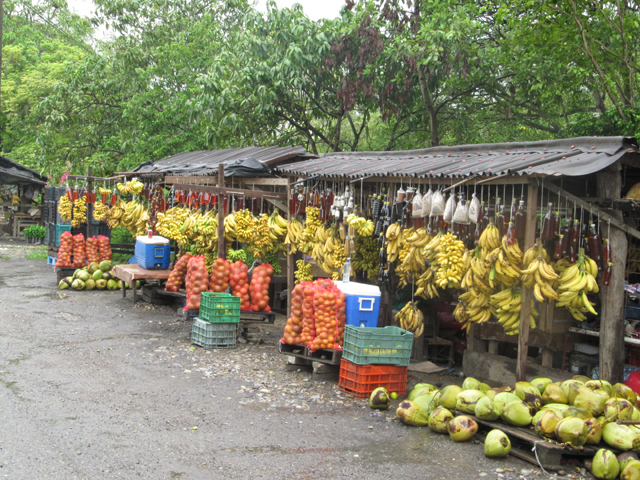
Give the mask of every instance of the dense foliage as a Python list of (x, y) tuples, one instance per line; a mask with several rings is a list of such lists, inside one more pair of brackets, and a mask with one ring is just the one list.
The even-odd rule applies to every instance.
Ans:
[(107, 174), (184, 151), (247, 146), (302, 145), (312, 152), (407, 149), (437, 145), (515, 141), (586, 135), (636, 135), (640, 127), (639, 91), (640, 11), (636, 2), (514, 0), (510, 1), (347, 0), (340, 18), (312, 22), (299, 6), (280, 10), (271, 2), (262, 13), (245, 0), (96, 0), (95, 18), (87, 19), (70, 13), (64, 0), (5, 0), (0, 127), (2, 154), (59, 179), (65, 172), (82, 173), (91, 164), (97, 172)]

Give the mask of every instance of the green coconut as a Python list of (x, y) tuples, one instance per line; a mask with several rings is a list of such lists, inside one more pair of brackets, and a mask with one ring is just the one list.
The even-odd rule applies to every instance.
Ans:
[(462, 385), (462, 390), (480, 390), (481, 382), (471, 377), (466, 377)]
[(568, 398), (561, 386), (554, 383), (547, 386), (544, 392), (541, 397), (543, 405), (552, 404), (568, 404)]
[(71, 285), (72, 289), (77, 290), (84, 290), (85, 286), (85, 282), (84, 282), (78, 278), (76, 278), (72, 283)]
[(400, 403), (396, 411), (396, 415), (404, 424), (415, 426), (423, 426), (428, 424), (429, 415), (419, 406), (413, 402), (408, 400), (405, 400)]
[(485, 383), (481, 383), (478, 389), (483, 393), (485, 393), (491, 389), (491, 386)]
[(494, 404), (494, 412), (501, 416), (503, 408), (506, 404), (515, 401), (521, 401), (520, 398), (513, 393), (507, 392), (503, 392), (496, 395), (493, 400)]
[(559, 421), (555, 430), (555, 435), (559, 442), (566, 443), (576, 446), (580, 446), (585, 445), (588, 433), (588, 429), (583, 419), (576, 417), (566, 417)]
[(604, 413), (605, 403), (609, 400), (609, 396), (607, 392), (603, 390), (594, 390), (584, 389), (575, 397), (573, 404), (575, 407), (583, 409), (589, 412), (592, 416), (596, 417)]
[(512, 392), (514, 391), (513, 387), (507, 386), (503, 387), (497, 388), (493, 388), (487, 391), (486, 394), (491, 400), (494, 400), (495, 396), (501, 393), (505, 393)]
[(100, 290), (102, 290), (106, 288), (107, 286), (107, 281), (103, 279), (101, 279), (96, 281), (96, 288)]
[(513, 401), (504, 406), (500, 418), (507, 423), (516, 426), (522, 427), (530, 425), (533, 417), (531, 416), (529, 406), (519, 399), (517, 401)]
[(430, 393), (439, 390), (435, 386), (428, 384), (421, 383), (416, 385), (407, 397), (407, 400), (413, 401), (416, 398), (422, 395)]
[(457, 416), (450, 421), (449, 426), (449, 435), (452, 440), (458, 442), (462, 442), (470, 440), (476, 433), (478, 429), (478, 424), (474, 420), (467, 416)]
[(369, 404), (370, 408), (377, 409), (385, 410), (389, 408), (390, 404), (390, 397), (388, 391), (383, 387), (377, 387), (370, 395)]
[(620, 470), (622, 470), (630, 460), (638, 460), (638, 456), (636, 453), (629, 451), (622, 453), (618, 455), (617, 456), (616, 458), (618, 462)]
[(99, 263), (95, 262), (93, 262), (88, 265), (88, 271), (91, 275), (98, 270), (99, 270)]
[(620, 425), (614, 422), (604, 424), (602, 431), (602, 439), (612, 448), (623, 451), (634, 450), (640, 450), (640, 434), (626, 425)]
[(562, 418), (557, 415), (553, 410), (548, 410), (544, 411), (540, 411), (541, 415), (537, 420), (535, 418), (531, 421), (536, 420), (534, 424), (534, 429), (537, 434), (544, 437), (551, 438), (555, 438), (555, 430), (559, 422)]
[(71, 277), (65, 277), (67, 278), (63, 278), (59, 283), (59, 289), (62, 290), (68, 289), (71, 288), (72, 282)]
[(95, 281), (102, 279), (103, 275), (103, 272), (99, 269), (92, 274), (91, 278)]
[(613, 480), (617, 478), (619, 473), (619, 463), (614, 453), (604, 448), (597, 451), (592, 460), (592, 472), (595, 477), (599, 479)]
[(484, 444), (484, 452), (487, 457), (496, 458), (506, 457), (510, 452), (511, 448), (511, 443), (507, 435), (502, 431), (498, 429), (493, 429), (486, 436)]
[(109, 271), (112, 267), (112, 265), (111, 261), (106, 260), (101, 262), (100, 261), (99, 268), (100, 270), (104, 272), (105, 272)]
[(640, 480), (640, 461), (636, 460), (630, 460), (621, 471), (620, 476), (620, 480)]
[(570, 392), (573, 390), (579, 389), (580, 387), (584, 387), (584, 383), (574, 379), (570, 379), (565, 381), (561, 383), (561, 387), (564, 393), (568, 400), (568, 403), (571, 403), (571, 401), (577, 394), (577, 392), (573, 394), (572, 398)]
[(540, 411), (544, 411), (551, 410), (559, 416), (559, 418), (563, 418), (566, 416), (570, 416), (570, 412), (574, 407), (564, 404), (549, 404), (542, 407)]
[(565, 417), (569, 416), (574, 417), (581, 418), (579, 419), (585, 420), (592, 417), (591, 413), (588, 411), (584, 409), (572, 406), (570, 406)]
[(475, 416), (482, 420), (489, 421), (493, 421), (497, 420), (500, 416), (495, 413), (493, 401), (489, 397), (485, 396), (477, 401), (475, 408)]
[(456, 397), (462, 390), (459, 386), (455, 385), (448, 385), (441, 390), (441, 394), (439, 398), (439, 406), (445, 407), (449, 410), (455, 410), (456, 406)]
[(429, 428), (435, 432), (440, 433), (448, 433), (448, 429), (450, 421), (454, 418), (454, 415), (447, 409), (443, 407), (438, 407), (433, 410), (429, 416), (428, 421)]
[(613, 396), (616, 397), (626, 399), (630, 401), (635, 406), (637, 399), (637, 395), (631, 388), (626, 385), (621, 383), (616, 383), (618, 384), (613, 385)]
[(585, 383), (586, 387), (591, 389), (592, 390), (602, 389), (606, 391), (610, 395), (612, 395), (613, 391), (613, 386), (608, 382), (604, 380), (591, 380)]
[(458, 394), (456, 398), (456, 410), (466, 413), (475, 414), (475, 407), (478, 401), (486, 395), (478, 390), (464, 390)]
[(107, 281), (107, 289), (110, 290), (116, 290), (117, 288), (117, 283), (115, 280), (111, 279)]
[(91, 276), (89, 273), (89, 272), (82, 270), (77, 270), (77, 275), (75, 275), (75, 277), (83, 282), (85, 282), (91, 278)]
[(545, 390), (547, 386), (553, 383), (552, 379), (546, 378), (537, 378), (535, 379), (534, 379), (530, 382), (529, 383), (534, 386), (539, 390), (540, 395), (543, 395)]
[(584, 384), (585, 383), (592, 380), (591, 379), (591, 378), (587, 376), (583, 375), (575, 375), (571, 378), (574, 380), (576, 380)]
[(602, 424), (595, 418), (590, 418), (585, 421), (588, 431), (587, 435), (586, 444), (596, 445), (600, 443), (602, 435)]
[(640, 420), (640, 410), (637, 409), (639, 408), (633, 407), (632, 415), (631, 419), (636, 421)]
[(96, 284), (94, 280), (90, 278), (85, 282), (85, 289), (88, 290), (93, 290), (96, 286)]
[(607, 421), (628, 420), (632, 420), (633, 417), (634, 407), (632, 403), (626, 399), (614, 397), (605, 402), (604, 411), (603, 413)]
[(417, 397), (412, 401), (419, 406), (429, 415), (438, 405), (438, 400), (441, 392), (437, 390)]
[(515, 393), (523, 402), (529, 406), (532, 411), (538, 410), (542, 405), (542, 403), (539, 389), (531, 384), (527, 382), (517, 382), (515, 386)]

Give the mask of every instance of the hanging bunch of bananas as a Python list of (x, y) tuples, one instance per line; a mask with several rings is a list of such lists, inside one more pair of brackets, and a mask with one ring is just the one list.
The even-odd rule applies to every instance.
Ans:
[[(398, 265), (394, 271), (399, 278), (398, 288), (402, 288), (410, 283), (414, 279), (413, 272), (412, 273), (409, 262), (406, 267), (404, 262), (406, 261), (410, 250), (410, 245), (406, 242), (402, 242), (398, 255)], [(408, 237), (413, 236), (415, 232), (413, 228), (404, 229), (402, 235)]]
[(295, 284), (302, 282), (309, 281), (313, 281), (312, 270), (312, 264), (308, 263), (301, 259), (296, 261), (296, 266), (297, 268), (294, 274), (295, 278)]
[[(230, 225), (233, 224), (233, 229), (235, 233), (234, 237), (241, 243), (248, 243), (252, 241), (254, 236), (255, 230), (257, 227), (257, 220), (248, 209), (244, 209), (235, 212), (227, 216), (234, 219), (229, 221)], [(225, 217), (225, 226), (227, 225), (227, 221)]]
[(493, 289), (489, 283), (489, 278), (491, 271), (491, 269), (487, 267), (486, 258), (487, 255), (486, 250), (478, 246), (470, 253), (471, 257), (469, 267), (462, 280), (461, 284), (461, 288), (472, 288), (477, 292), (482, 292), (487, 294), (491, 294)]
[[(459, 302), (454, 311), (454, 316), (458, 322), (465, 324), (467, 322), (485, 323), (491, 318), (490, 297), (493, 289), (489, 286), (488, 279), (490, 273), (485, 264), (486, 251), (478, 246), (472, 251), (465, 252), (471, 257), (469, 267), (462, 280), (461, 287), (467, 289), (467, 292), (459, 296)], [(467, 326), (467, 332), (470, 327), (470, 323)]]
[[(325, 262), (325, 257), (326, 245), (329, 237), (335, 235), (335, 228), (331, 227), (327, 229), (324, 225), (320, 225), (316, 230), (314, 235), (313, 244), (310, 254), (314, 260), (326, 273), (332, 273), (333, 266), (324, 266)], [(330, 263), (332, 264), (333, 257), (330, 255)]]
[(238, 260), (246, 263), (247, 259), (248, 259), (246, 251), (242, 249), (237, 250), (229, 249), (227, 251), (227, 260), (230, 262), (234, 262), (238, 261)]
[(386, 239), (387, 255), (387, 259), (389, 263), (393, 263), (397, 260), (402, 243), (403, 239), (401, 224), (397, 222), (390, 225), (387, 230), (385, 234)]
[(87, 212), (86, 199), (83, 195), (74, 202), (73, 211), (73, 218), (71, 221), (72, 227), (78, 228), (88, 220), (86, 214)]
[[(102, 203), (101, 199), (97, 198), (93, 210), (93, 218), (98, 221), (103, 221), (105, 218), (110, 207)], [(104, 190), (101, 187), (100, 190)]]
[(594, 308), (595, 304), (590, 301), (587, 296), (590, 293), (599, 293), (599, 288), (595, 278), (598, 273), (598, 268), (596, 262), (585, 255), (582, 247), (579, 252), (578, 261), (566, 269), (557, 281), (557, 290), (560, 292), (556, 307), (566, 307), (575, 319), (582, 321), (586, 319), (586, 313), (598, 315)]
[(414, 337), (418, 337), (424, 332), (424, 315), (417, 307), (416, 302), (409, 302), (395, 315), (394, 319), (397, 325), (402, 328), (413, 333)]
[[(516, 288), (506, 288), (501, 291), (490, 296), (490, 305), (493, 313), (505, 330), (507, 335), (515, 335), (519, 334), (519, 324), (521, 305), (521, 292)], [(529, 318), (530, 329), (536, 328), (535, 318), (540, 314), (535, 310), (533, 299), (531, 301), (531, 312)]]
[(150, 216), (148, 211), (142, 202), (132, 200), (126, 204), (125, 211), (120, 221), (121, 225), (129, 230), (134, 237), (144, 235), (148, 232)]
[[(190, 214), (190, 210), (189, 209), (176, 206), (164, 212), (158, 212), (157, 215), (156, 230), (158, 234), (167, 238), (175, 240), (180, 245), (184, 245), (189, 241), (189, 237), (184, 232), (184, 226)], [(113, 207), (110, 211), (113, 211)]]
[(322, 266), (323, 270), (327, 273), (331, 273), (334, 280), (339, 280), (346, 258), (344, 245), (340, 239), (339, 234), (332, 228), (328, 229), (332, 231), (329, 235), (324, 247), (324, 262)]
[[(505, 285), (510, 286), (517, 284), (521, 276), (521, 265), (523, 254), (518, 246), (517, 241), (513, 246), (508, 243), (505, 234), (500, 247), (492, 252), (489, 257), (493, 260), (493, 267), (495, 270), (495, 275), (496, 279)], [(497, 259), (494, 257), (497, 249)]]
[(73, 213), (73, 203), (69, 199), (66, 194), (59, 198), (58, 208), (58, 212), (60, 215), (62, 220), (66, 222), (71, 220)]
[(204, 254), (205, 261), (205, 265), (207, 269), (208, 274), (211, 274), (212, 270), (212, 266), (215, 262), (217, 259), (217, 252), (215, 251), (206, 251)]
[(313, 241), (316, 231), (322, 224), (319, 217), (320, 210), (316, 207), (306, 207), (306, 217), (303, 230), (299, 238), (298, 245), (298, 250), (308, 254), (313, 249)]
[(125, 183), (117, 183), (116, 186), (119, 191), (123, 194), (130, 194), (139, 195), (142, 191), (145, 185), (136, 178), (132, 179), (132, 180)]
[(379, 267), (379, 257), (377, 240), (373, 236), (366, 237), (357, 235), (355, 239), (355, 244), (356, 248), (352, 258), (353, 271), (360, 271), (364, 272), (369, 280), (377, 279)]
[(440, 245), (444, 236), (444, 233), (438, 233), (424, 248), (422, 253), (429, 266), (425, 272), (420, 277), (416, 283), (417, 288), (415, 295), (421, 296), (428, 299), (439, 297), (435, 281), (437, 273), (439, 269), (439, 265), (436, 260)]
[(543, 303), (547, 299), (556, 301), (559, 295), (553, 290), (553, 284), (559, 277), (555, 272), (552, 266), (547, 263), (549, 259), (547, 252), (539, 242), (525, 252), (523, 259), (523, 264), (527, 267), (521, 271), (523, 286), (533, 289), (535, 298), (538, 302)]
[(19, 196), (15, 193), (13, 193), (11, 202), (11, 206), (15, 206), (19, 205), (21, 201)]
[(254, 255), (262, 257), (266, 251), (272, 250), (274, 245), (270, 236), (269, 215), (262, 213), (259, 217), (255, 226), (252, 230), (253, 237), (251, 243)]
[(353, 228), (358, 235), (363, 236), (371, 236), (375, 230), (375, 226), (373, 222), (362, 217), (360, 217), (352, 213), (347, 216), (345, 220), (345, 223)]
[(478, 245), (482, 248), (487, 251), (491, 251), (501, 246), (501, 244), (499, 231), (495, 224), (490, 223), (484, 230), (480, 237), (478, 241)]
[(283, 243), (286, 245), (290, 245), (292, 254), (297, 252), (298, 247), (297, 247), (300, 241), (303, 230), (302, 225), (297, 219), (293, 218), (288, 222), (287, 233)]
[(447, 233), (443, 237), (439, 245), (436, 260), (439, 266), (436, 276), (436, 284), (441, 288), (460, 288), (460, 284), (465, 271), (470, 267), (470, 257), (463, 258), (466, 250), (464, 243), (451, 233)]
[(218, 227), (217, 212), (215, 215), (211, 209), (203, 215), (199, 213), (195, 216), (196, 222), (192, 230), (194, 235), (186, 235), (194, 240), (195, 243), (203, 246), (204, 250), (207, 252), (217, 251)]
[(272, 241), (279, 244), (286, 237), (288, 233), (288, 224), (287, 220), (282, 217), (276, 209), (269, 217), (269, 234)]
[(121, 199), (105, 213), (103, 222), (104, 221), (106, 222), (110, 229), (120, 226), (120, 221), (124, 214), (124, 210), (126, 207), (126, 203)]
[(224, 219), (224, 232), (225, 240), (229, 243), (234, 241), (237, 237), (237, 231), (236, 224), (235, 215), (227, 215)]
[(401, 263), (402, 268), (409, 272), (419, 275), (426, 270), (427, 266), (424, 259), (423, 252), (424, 249), (433, 238), (426, 232), (426, 228), (419, 228), (414, 232), (412, 229), (403, 231), (403, 238), (405, 239), (403, 247), (407, 245), (407, 252)]

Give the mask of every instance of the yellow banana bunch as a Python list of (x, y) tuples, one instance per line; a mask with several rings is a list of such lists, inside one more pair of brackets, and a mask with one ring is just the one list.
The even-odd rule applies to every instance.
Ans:
[(71, 225), (76, 228), (80, 227), (82, 224), (86, 223), (87, 219), (86, 214), (87, 212), (86, 201), (83, 195), (74, 202), (73, 211), (73, 218), (71, 221)]
[(294, 274), (295, 278), (295, 284), (302, 282), (309, 281), (313, 281), (312, 270), (312, 264), (308, 263), (303, 260), (297, 260), (296, 263), (297, 268)]
[(111, 190), (102, 187), (98, 187), (98, 193), (103, 194), (108, 194), (112, 193)]
[(98, 221), (103, 221), (109, 210), (109, 207), (101, 202), (102, 201), (97, 199), (94, 205), (93, 214), (93, 218)]
[(288, 230), (288, 222), (275, 210), (269, 217), (269, 235), (272, 241), (279, 243), (287, 236)]
[(385, 236), (387, 240), (386, 244), (387, 246), (387, 258), (388, 262), (392, 263), (396, 261), (400, 250), (400, 246), (403, 240), (402, 229), (400, 223), (397, 222), (390, 225), (387, 229)]
[(416, 289), (415, 295), (428, 299), (434, 298), (439, 296), (435, 282), (436, 276), (436, 272), (438, 271), (438, 267), (436, 264), (432, 264), (419, 278), (416, 283), (417, 291)]
[(538, 243), (526, 251), (522, 261), (528, 267), (521, 271), (522, 275), (522, 280), (525, 287), (533, 289), (534, 295), (538, 302), (543, 303), (546, 299), (553, 300), (558, 300), (558, 295), (553, 288), (553, 283), (560, 278), (555, 272), (552, 266), (546, 262), (545, 256), (549, 258), (541, 244)]
[(415, 302), (409, 302), (395, 315), (394, 320), (399, 327), (411, 332), (414, 333), (414, 337), (418, 337), (424, 332), (424, 315), (417, 307)]
[(369, 237), (357, 236), (355, 239), (356, 248), (352, 258), (353, 271), (364, 271), (369, 280), (376, 280), (378, 276), (379, 266), (379, 257), (378, 242), (374, 237), (370, 236)]
[[(235, 236), (238, 241), (242, 243), (248, 243), (253, 240), (258, 221), (256, 217), (254, 217), (248, 209), (244, 209), (235, 212), (228, 217), (233, 217)], [(225, 220), (225, 226), (226, 224), (226, 218)]]
[(351, 226), (359, 236), (371, 236), (375, 230), (375, 226), (373, 222), (362, 217), (360, 217), (352, 213), (347, 216), (345, 220), (345, 223)]
[(224, 219), (224, 234), (226, 242), (233, 242), (237, 237), (237, 231), (236, 224), (235, 215), (227, 215)]
[(66, 194), (59, 198), (58, 208), (58, 212), (60, 215), (62, 220), (66, 222), (71, 220), (73, 213), (73, 203), (69, 199)]
[(462, 258), (466, 250), (463, 242), (457, 239), (455, 235), (448, 233), (443, 236), (438, 249), (436, 260), (440, 267), (436, 275), (436, 284), (441, 288), (460, 288), (460, 284), (467, 267), (467, 259)]
[(501, 243), (500, 238), (499, 231), (495, 224), (491, 223), (485, 228), (478, 241), (478, 246), (487, 251), (491, 251), (499, 247)]
[[(400, 280), (397, 288), (402, 288), (412, 281), (414, 277), (413, 275), (411, 259), (407, 257), (409, 256), (410, 246), (406, 241), (401, 244), (400, 250), (398, 253), (398, 265), (395, 271)], [(403, 230), (402, 237), (409, 237), (414, 234), (414, 230), (411, 228)]]
[(565, 269), (557, 281), (557, 289), (560, 293), (556, 305), (558, 307), (566, 307), (577, 320), (582, 321), (586, 319), (586, 314), (598, 315), (594, 308), (595, 304), (590, 301), (587, 295), (590, 293), (599, 293), (599, 288), (596, 279), (598, 268), (596, 262), (584, 254), (584, 249), (580, 248), (578, 262)]
[(12, 195), (11, 206), (15, 206), (20, 205), (21, 200), (19, 196), (15, 193)]
[(299, 250), (305, 253), (309, 253), (313, 247), (313, 242), (316, 231), (322, 224), (319, 217), (319, 208), (315, 207), (306, 207), (306, 217), (303, 230), (299, 238), (298, 244), (297, 246)]
[[(521, 305), (521, 294), (516, 288), (507, 288), (490, 296), (490, 304), (491, 310), (505, 330), (508, 335), (515, 335), (519, 334), (519, 324)], [(531, 313), (529, 317), (530, 328), (534, 329), (536, 326), (535, 320), (538, 316), (538, 312), (535, 310), (533, 300), (531, 300)]]
[(148, 211), (142, 203), (137, 201), (132, 200), (126, 204), (123, 215), (120, 220), (120, 224), (131, 232), (132, 236), (140, 236), (146, 234), (148, 230), (150, 217)]
[(302, 233), (303, 229), (301, 223), (297, 219), (293, 218), (288, 224), (287, 233), (284, 242), (285, 245), (290, 245), (292, 254), (297, 252), (297, 246), (300, 240)]
[(487, 254), (485, 250), (477, 246), (473, 253), (467, 270), (461, 282), (461, 288), (474, 288), (476, 291), (491, 294), (492, 290), (489, 281), (489, 277), (491, 269), (487, 267), (485, 260)]
[(414, 233), (412, 229), (403, 231), (403, 238), (405, 239), (403, 247), (407, 246), (407, 252), (401, 263), (402, 268), (409, 272), (420, 275), (427, 267), (422, 254), (424, 247), (431, 241), (432, 237), (427, 233), (425, 228), (419, 228)]
[(142, 191), (145, 185), (135, 178), (125, 183), (117, 183), (116, 186), (119, 191), (124, 194), (130, 194), (139, 195)]
[(269, 215), (262, 213), (257, 220), (257, 224), (252, 231), (253, 235), (252, 241), (252, 245), (254, 256), (262, 256), (264, 252), (269, 251), (273, 249), (273, 243), (269, 234), (270, 232)]
[[(184, 231), (185, 223), (191, 212), (189, 209), (176, 206), (163, 213), (159, 212), (157, 215), (156, 230), (158, 234), (167, 238), (175, 240), (181, 246), (186, 244), (189, 242), (189, 238)], [(216, 219), (216, 233), (217, 231), (217, 217)]]

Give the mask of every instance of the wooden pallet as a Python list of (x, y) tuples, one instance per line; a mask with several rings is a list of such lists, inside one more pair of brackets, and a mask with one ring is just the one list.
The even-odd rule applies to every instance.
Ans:
[[(559, 470), (567, 467), (561, 464), (563, 458), (570, 457), (584, 456), (592, 458), (598, 450), (598, 446), (592, 445), (586, 445), (580, 448), (575, 448), (558, 444), (544, 439), (534, 433), (531, 429), (511, 426), (504, 423), (481, 420), (471, 415), (460, 412), (456, 412), (474, 419), (479, 424), (479, 431), (476, 437), (480, 440), (484, 440), (487, 432), (493, 429), (498, 429), (507, 434), (511, 441), (512, 446), (510, 454), (514, 456), (537, 466), (541, 466), (546, 470)], [(536, 451), (532, 451), (535, 445)]]
[(175, 299), (162, 293), (165, 293), (162, 287), (151, 285), (143, 285), (141, 289), (141, 296), (144, 301), (151, 304), (162, 305), (169, 305), (175, 303)]
[(240, 311), (240, 321), (243, 323), (266, 323), (273, 324), (275, 321), (275, 312), (258, 312)]
[(283, 354), (300, 358), (313, 362), (317, 362), (330, 365), (339, 365), (342, 357), (342, 350), (321, 349), (314, 352), (310, 351), (309, 347), (304, 345), (294, 345), (284, 344), (279, 342), (279, 352)]

